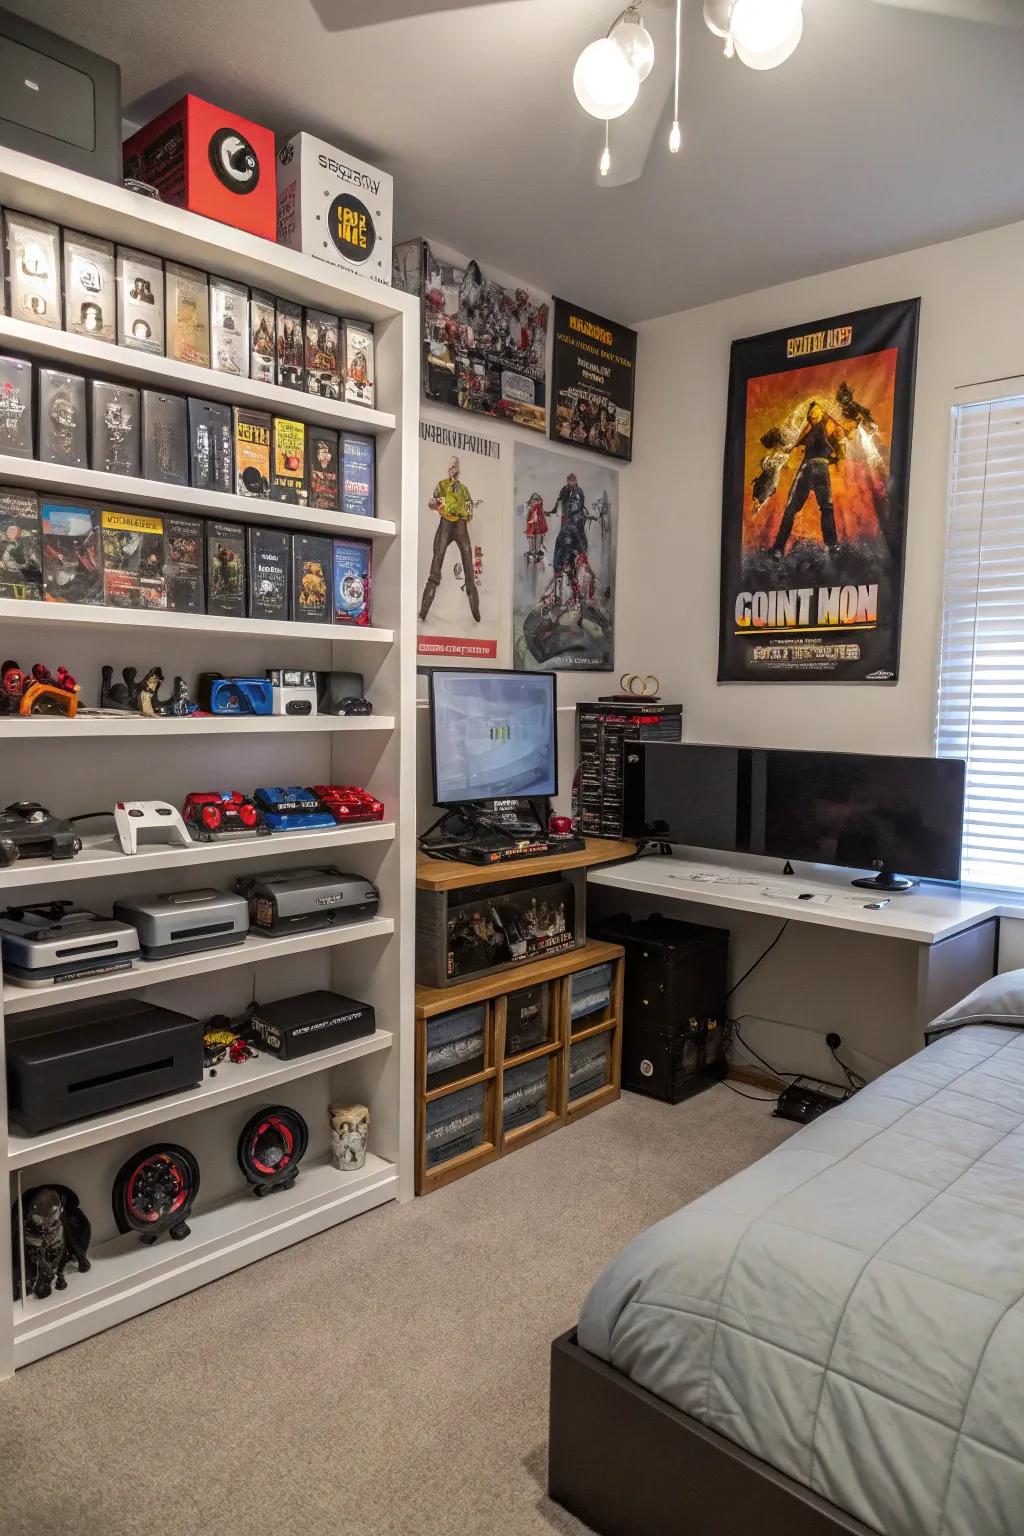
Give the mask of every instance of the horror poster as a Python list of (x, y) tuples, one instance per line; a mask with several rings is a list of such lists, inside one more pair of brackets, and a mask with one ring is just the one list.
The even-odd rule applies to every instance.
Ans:
[(632, 458), (634, 394), (637, 332), (555, 297), (554, 302), (554, 336), (552, 360), (552, 401), (550, 436), (553, 440), (587, 447), (606, 456), (628, 461)]
[(610, 671), (614, 664), (614, 602), (618, 501), (618, 472), (598, 459), (555, 453), (528, 443), (516, 443), (514, 453), (513, 588), (513, 666), (520, 671)]
[(724, 474), (719, 681), (895, 681), (898, 669), (919, 300), (908, 300), (732, 343)]

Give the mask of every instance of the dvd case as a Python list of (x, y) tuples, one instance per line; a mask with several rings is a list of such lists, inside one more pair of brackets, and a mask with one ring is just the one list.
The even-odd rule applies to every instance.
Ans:
[(110, 473), (137, 477), (140, 472), (140, 395), (138, 389), (122, 384), (90, 378), (88, 382), (89, 411), (91, 424), (90, 445), (90, 465), (92, 469)]
[(251, 617), (283, 621), (289, 619), (290, 571), (290, 536), (282, 530), (249, 526), (247, 530), (249, 613)]
[(62, 328), (60, 269), (60, 232), (56, 224), (8, 210), (3, 215), (8, 313), (14, 318), (55, 329)]
[(233, 413), (235, 448), (235, 494), (246, 497), (267, 498), (270, 494), (272, 425), (270, 413), (234, 406)]
[(308, 484), (308, 502), (311, 507), (320, 510), (339, 510), (339, 433), (333, 429), (311, 425), (307, 430), (306, 449)]
[(276, 309), (277, 382), (279, 386), (302, 390), (304, 385), (304, 353), (302, 309), (299, 305), (283, 299), (277, 299)]
[(341, 509), (348, 514), (370, 518), (375, 517), (375, 441), (373, 437), (344, 430), (341, 435), (342, 479), (342, 494)]
[(375, 404), (375, 381), (374, 336), (372, 327), (362, 322), (347, 319), (343, 322), (344, 398), (346, 402), (372, 408)]
[(173, 513), (164, 515), (164, 545), (165, 549), (164, 572), (168, 608), (178, 612), (201, 613), (205, 611), (205, 589), (203, 565), (204, 543), (204, 524), (202, 519)]
[(100, 606), (103, 602), (102, 551), (99, 509), (90, 503), (44, 498), (40, 504), (43, 565), (44, 601)]
[(209, 286), (205, 273), (168, 261), (165, 266), (166, 354), (175, 360), (200, 366), (210, 367)]
[(187, 485), (189, 481), (189, 454), (187, 405), (184, 397), (143, 388), (141, 395), (142, 446), (141, 465), (143, 478), (176, 485)]
[(37, 371), (38, 387), (37, 430), (39, 459), (69, 467), (88, 468), (86, 385), (84, 377), (41, 366)]
[(215, 370), (246, 378), (249, 373), (249, 294), (247, 288), (219, 277), (210, 277), (210, 344), (212, 366)]
[(332, 545), (330, 538), (318, 535), (297, 533), (292, 535), (291, 572), (292, 618), (299, 622), (314, 624), (328, 624), (332, 622), (333, 612), (331, 579)]
[(104, 604), (110, 607), (153, 610), (167, 608), (164, 521), (162, 517), (153, 513), (142, 513), (123, 508), (103, 508), (101, 512)]
[(253, 288), (250, 297), (249, 317), (250, 333), (250, 377), (261, 382), (274, 385), (276, 376), (276, 313), (274, 296)]
[(231, 405), (190, 397), (187, 404), (189, 431), (190, 482), (193, 487), (229, 494), (234, 492), (234, 431)]
[(242, 618), (246, 616), (246, 573), (245, 530), (242, 526), (207, 520), (205, 529), (207, 613), (223, 616)]
[(116, 313), (114, 244), (108, 240), (64, 229), (62, 235), (65, 328), (70, 332), (110, 342), (116, 342)]
[(42, 555), (38, 498), (35, 493), (25, 490), (0, 487), (0, 599), (41, 601), (43, 595)]
[(365, 626), (370, 624), (371, 600), (371, 573), (372, 545), (366, 540), (337, 538), (333, 543), (333, 594), (335, 623)]
[(292, 504), (306, 505), (307, 500), (305, 451), (305, 425), (300, 421), (276, 417), (273, 420), (273, 441), (271, 499)]
[(119, 344), (156, 355), (163, 355), (165, 342), (164, 280), (163, 262), (159, 257), (119, 245), (116, 250), (117, 304), (117, 329)]
[(33, 369), (30, 361), (0, 355), (0, 453), (16, 457), (30, 458), (34, 456), (33, 406)]
[(341, 399), (341, 386), (339, 356), (339, 320), (337, 316), (320, 310), (306, 308), (304, 313), (306, 392), (335, 400)]

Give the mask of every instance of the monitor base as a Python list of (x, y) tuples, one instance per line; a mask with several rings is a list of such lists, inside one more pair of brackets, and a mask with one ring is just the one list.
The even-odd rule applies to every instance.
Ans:
[(854, 879), (851, 883), (855, 887), (878, 891), (891, 892), (905, 892), (915, 887), (920, 883), (917, 879), (883, 871), (873, 877), (866, 877)]

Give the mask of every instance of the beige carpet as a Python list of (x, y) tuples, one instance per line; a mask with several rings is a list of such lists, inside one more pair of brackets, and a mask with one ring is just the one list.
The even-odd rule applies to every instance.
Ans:
[(363, 1536), (472, 1536), (583, 1531), (545, 1496), (548, 1345), (574, 1321), (588, 1286), (605, 1262), (634, 1234), (778, 1144), (792, 1128), (770, 1118), (768, 1109), (718, 1087), (681, 1106), (669, 1107), (633, 1095), (427, 1198), (370, 1213), (28, 1368), (0, 1390), (0, 1531), (9, 1536), (270, 1536), (276, 1532)]

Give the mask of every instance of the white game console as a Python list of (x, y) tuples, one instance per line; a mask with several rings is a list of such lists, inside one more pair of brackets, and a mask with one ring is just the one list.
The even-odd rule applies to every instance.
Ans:
[(118, 802), (114, 809), (114, 820), (122, 852), (126, 855), (135, 855), (139, 850), (139, 833), (149, 834), (142, 841), (160, 841), (192, 846), (194, 841), (178, 810), (166, 801), (140, 801)]

